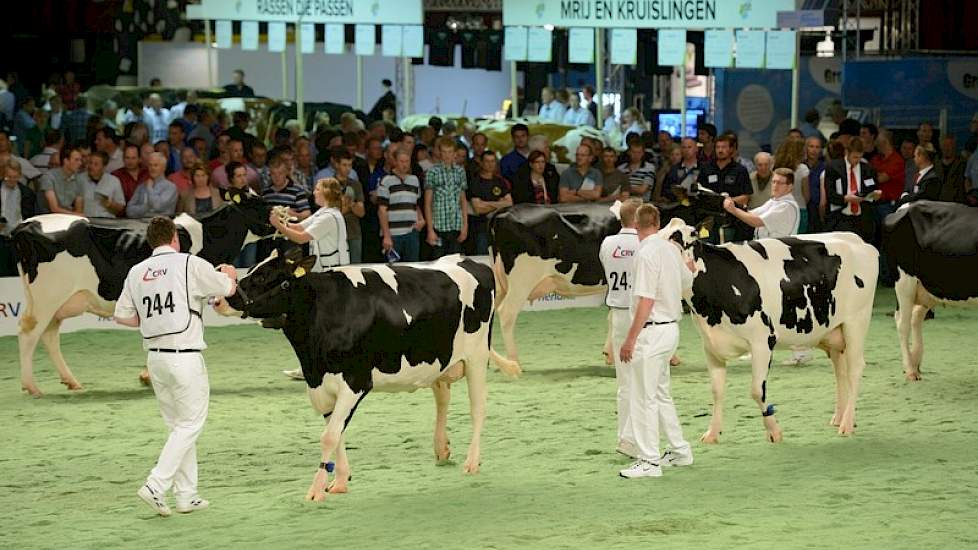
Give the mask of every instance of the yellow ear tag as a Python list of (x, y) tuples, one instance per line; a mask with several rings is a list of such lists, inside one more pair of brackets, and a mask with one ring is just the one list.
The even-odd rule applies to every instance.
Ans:
[(699, 237), (704, 239), (709, 237), (711, 235), (710, 234), (709, 230), (705, 227), (701, 227), (699, 233)]
[(295, 262), (295, 261), (290, 259), (286, 259), (286, 263), (289, 264), (294, 264)]
[(683, 198), (680, 204), (685, 207), (691, 206), (690, 205), (691, 203), (690, 202), (687, 198)]
[(305, 275), (307, 271), (302, 267), (300, 266), (296, 268), (294, 272), (294, 277), (299, 278)]
[(241, 198), (240, 195), (236, 195), (232, 198), (235, 203), (239, 203), (241, 202)]

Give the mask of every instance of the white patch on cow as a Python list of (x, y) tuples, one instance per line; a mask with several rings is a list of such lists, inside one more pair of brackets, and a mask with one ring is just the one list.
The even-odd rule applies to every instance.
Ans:
[(398, 291), (398, 284), (395, 273), (391, 268), (386, 265), (377, 265), (372, 268), (380, 277), (395, 293)]
[(411, 365), (405, 357), (401, 357), (401, 368), (397, 373), (391, 374), (384, 373), (375, 368), (372, 372), (373, 391), (390, 392), (412, 392), (418, 389), (430, 387), (441, 375), (442, 368), (439, 361), (432, 363), (421, 363), (417, 365)]
[(196, 255), (202, 250), (203, 244), (203, 229), (201, 223), (186, 213), (182, 213), (174, 219), (175, 225), (185, 228), (190, 236), (191, 240), (191, 246), (189, 251), (183, 251)]
[(73, 223), (81, 219), (88, 219), (79, 216), (64, 214), (43, 214), (24, 220), (25, 222), (32, 221), (40, 222), (42, 230), (45, 233), (64, 231)]
[(404, 316), (407, 323), (410, 324), (412, 321), (412, 316), (405, 311), (403, 309), (402, 312)]
[(363, 268), (356, 266), (345, 266), (333, 268), (333, 270), (344, 274), (350, 281), (354, 287), (367, 284), (363, 272)]
[(731, 285), (731, 287), (735, 295), (739, 297), (742, 296), (741, 291), (735, 286)]
[(256, 272), (259, 268), (278, 257), (278, 249), (273, 249), (270, 255), (266, 258), (257, 263), (257, 264), (248, 271), (249, 274)]

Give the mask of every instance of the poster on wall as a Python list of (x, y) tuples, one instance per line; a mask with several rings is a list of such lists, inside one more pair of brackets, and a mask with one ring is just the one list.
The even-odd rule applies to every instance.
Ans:
[(526, 61), (527, 57), (527, 45), (528, 35), (526, 27), (506, 27), (504, 38), (504, 56), (507, 61)]
[(329, 54), (340, 54), (344, 53), (345, 46), (344, 25), (340, 24), (325, 24), (324, 43), (324, 53)]
[(259, 26), (257, 21), (243, 21), (241, 24), (241, 42), (242, 50), (249, 51), (254, 51), (258, 50), (259, 38)]
[(637, 61), (637, 29), (620, 29), (616, 28), (611, 30), (611, 53), (610, 60), (612, 64), (629, 65), (634, 65)]
[(594, 29), (577, 27), (569, 29), (568, 38), (568, 57), (570, 63), (592, 64), (594, 61), (594, 50), (595, 44)]

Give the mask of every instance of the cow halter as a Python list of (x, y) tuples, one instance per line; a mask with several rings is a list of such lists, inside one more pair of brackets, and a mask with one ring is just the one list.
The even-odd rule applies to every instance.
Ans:
[(262, 300), (288, 290), (291, 286), (290, 280), (286, 280), (268, 290), (254, 297), (250, 297), (246, 291), (242, 287), (238, 287), (237, 292), (243, 300), (243, 309), (245, 314), (247, 314), (247, 309), (260, 300)]

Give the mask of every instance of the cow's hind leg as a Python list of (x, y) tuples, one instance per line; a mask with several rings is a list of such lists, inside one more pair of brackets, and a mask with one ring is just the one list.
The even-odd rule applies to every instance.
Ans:
[(766, 345), (754, 345), (751, 350), (752, 356), (752, 372), (751, 395), (758, 405), (762, 415), (768, 441), (775, 443), (782, 441), (782, 431), (775, 418), (775, 410), (774, 405), (768, 403), (767, 386), (767, 380), (773, 355), (771, 348)]
[(472, 427), (472, 436), (463, 468), (464, 472), (468, 474), (478, 473), (480, 467), (481, 445), (481, 432), (485, 421), (487, 398), (487, 370), (489, 358), (487, 349), (485, 354), (465, 361), (465, 375), (468, 389)]
[(336, 448), (335, 477), (328, 487), (328, 492), (335, 494), (348, 492), (348, 485), (351, 475), (351, 471), (345, 443), (345, 435), (341, 435), (340, 440)]
[(306, 500), (321, 501), (325, 500), (328, 478), (327, 465), (332, 455), (340, 444), (343, 432), (358, 404), (366, 394), (366, 392), (354, 393), (345, 382), (341, 382), (334, 408), (320, 439), (322, 454), (321, 462), (306, 496)]
[[(42, 304), (35, 302), (32, 309), (28, 310), (20, 322), (18, 337), (19, 353), (21, 369), (21, 381), (22, 389), (34, 397), (40, 397), (42, 393), (36, 384), (33, 371), (33, 359), (37, 345), (42, 335), (52, 322), (54, 318), (56, 309), (60, 304), (57, 296), (46, 296)], [(51, 304), (46, 308), (43, 304)], [(66, 296), (61, 300), (67, 300)]]
[(911, 360), (910, 336), (912, 315), (917, 283), (916, 278), (909, 276), (901, 271), (900, 275), (895, 285), (898, 308), (894, 316), (897, 329), (904, 372), (907, 380), (920, 380), (920, 374)]
[(436, 419), (434, 433), (434, 449), (435, 457), (437, 462), (443, 462), (449, 459), (451, 454), (450, 445), (447, 434), (447, 419), (451, 393), (450, 384), (446, 381), (437, 381), (432, 385), (436, 406)]
[(848, 374), (847, 359), (843, 351), (831, 349), (829, 352), (833, 367), (836, 380), (836, 406), (830, 424), (837, 427), (841, 424), (847, 404), (849, 392), (848, 385)]
[(51, 360), (59, 372), (61, 383), (65, 385), (69, 390), (80, 390), (84, 389), (71, 372), (62, 354), (60, 346), (60, 333), (61, 321), (58, 319), (53, 319), (49, 324), (42, 334), (40, 339), (47, 351)]
[[(856, 318), (842, 325), (842, 329), (846, 344), (846, 348), (843, 356), (847, 363), (848, 391), (846, 405), (838, 429), (839, 435), (852, 435), (856, 424), (855, 417), (856, 404), (860, 386), (862, 374), (865, 367), (864, 344), (870, 321), (871, 309), (861, 318)], [(923, 313), (920, 318), (922, 323)]]
[(705, 355), (710, 376), (713, 401), (713, 412), (708, 429), (701, 437), (702, 443), (713, 444), (718, 443), (722, 428), (723, 405), (725, 390), (726, 367), (725, 361), (704, 346)]
[(923, 324), (930, 307), (918, 304), (913, 306), (911, 317), (910, 330), (910, 369), (907, 375), (907, 380), (921, 380), (921, 367), (924, 350), (923, 337)]

